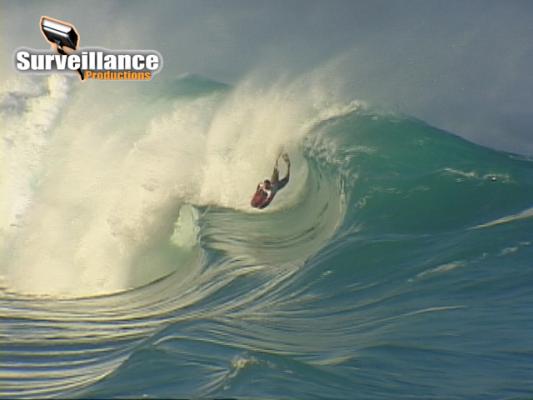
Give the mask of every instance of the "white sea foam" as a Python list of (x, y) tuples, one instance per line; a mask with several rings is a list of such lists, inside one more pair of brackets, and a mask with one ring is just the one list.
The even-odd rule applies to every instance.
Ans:
[[(196, 235), (183, 231), (183, 226), (196, 230), (193, 222), (182, 225), (177, 235), (175, 224), (183, 204), (212, 205), (256, 213), (248, 204), (257, 183), (271, 174), (274, 161), (282, 149), (290, 153), (292, 162), (291, 182), (267, 211), (272, 212), (295, 204), (304, 190), (308, 169), (300, 149), (301, 140), (320, 119), (347, 114), (361, 106), (358, 102), (343, 104), (327, 98), (312, 84), (317, 81), (314, 75), (292, 83), (273, 84), (266, 90), (254, 84), (253, 79), (244, 82), (229, 94), (215, 93), (195, 99), (175, 100), (145, 99), (134, 84), (118, 88), (112, 83), (78, 84), (69, 95), (66, 77), (48, 78), (46, 89), (15, 88), (3, 103), (7, 124), (3, 126), (2, 161), (7, 164), (2, 180), (2, 230), (10, 232), (1, 239), (3, 244), (10, 243), (0, 270), (11, 290), (24, 293), (74, 297), (111, 293), (144, 284), (171, 273), (180, 266), (158, 257), (163, 245), (193, 247)], [(14, 151), (9, 141), (14, 141), (18, 146)]]
[(481, 174), (476, 171), (464, 171), (452, 168), (447, 167), (442, 170), (445, 174), (454, 175), (458, 177), (456, 180), (459, 182), (465, 180), (473, 180), (471, 179), (480, 180), (489, 180), (494, 182), (507, 183), (512, 183), (512, 178), (508, 174), (496, 173), (498, 172), (493, 173)]
[(491, 227), (515, 221), (528, 219), (533, 217), (533, 208), (529, 208), (518, 213), (506, 216), (475, 226), (470, 229), (478, 229)]
[[(452, 262), (444, 264), (438, 266), (424, 271), (419, 273), (416, 275), (416, 279), (422, 279), (432, 275), (438, 274), (442, 274), (456, 269), (464, 267), (464, 262), (456, 261), (458, 262)], [(414, 279), (410, 279), (411, 283)]]

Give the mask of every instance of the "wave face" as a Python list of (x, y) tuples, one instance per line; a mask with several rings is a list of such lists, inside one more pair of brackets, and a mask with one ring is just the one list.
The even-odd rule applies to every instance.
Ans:
[[(1, 294), (0, 396), (7, 398), (46, 397), (273, 397), (382, 398), (434, 397), (491, 398), (531, 395), (532, 301), (533, 163), (528, 159), (487, 149), (408, 117), (376, 112), (361, 102), (335, 99), (311, 78), (263, 89), (249, 81), (233, 88), (191, 75), (169, 84), (130, 85), (122, 91), (105, 84), (75, 86), (65, 77), (10, 83), (1, 94), (0, 256)], [(290, 183), (264, 212), (250, 209), (249, 202), (257, 182), (267, 177), (281, 148), (290, 153), (293, 164)]]

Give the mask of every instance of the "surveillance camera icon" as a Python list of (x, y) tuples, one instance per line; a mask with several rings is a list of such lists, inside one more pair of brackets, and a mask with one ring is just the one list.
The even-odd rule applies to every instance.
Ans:
[(40, 22), (42, 32), (45, 37), (50, 43), (55, 44), (59, 48), (67, 47), (73, 50), (77, 49), (79, 42), (79, 36), (74, 26), (66, 22), (43, 16)]
[[(75, 27), (70, 23), (45, 16), (41, 16), (40, 22), (41, 32), (45, 38), (59, 54), (67, 55), (77, 50), (79, 43), (79, 35)], [(82, 80), (84, 79), (84, 75), (80, 68), (78, 71)]]

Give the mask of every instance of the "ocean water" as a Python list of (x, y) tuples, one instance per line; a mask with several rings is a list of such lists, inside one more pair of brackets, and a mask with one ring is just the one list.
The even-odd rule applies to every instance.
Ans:
[[(171, 82), (115, 86), (97, 82), (81, 85), (74, 79), (56, 76), (9, 82), (1, 92), (0, 197), (0, 397), (5, 398), (51, 397), (86, 398), (247, 398), (484, 399), (533, 397), (533, 160), (482, 147), (416, 119), (375, 109), (358, 98), (336, 99), (323, 80), (309, 77), (264, 88), (251, 79), (232, 87), (195, 76), (183, 76)], [(270, 175), (276, 155), (282, 148), (290, 154), (293, 168), (290, 183), (263, 212), (248, 206), (257, 182)]]

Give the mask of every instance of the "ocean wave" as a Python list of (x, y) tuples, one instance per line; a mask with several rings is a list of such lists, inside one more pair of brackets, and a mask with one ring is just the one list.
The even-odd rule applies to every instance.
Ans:
[[(107, 86), (70, 88), (66, 82), (48, 81), (57, 88), (27, 93), (21, 89), (4, 96), (1, 105), (16, 127), (39, 120), (33, 114), (64, 107), (28, 131), (3, 130), (2, 156), (8, 153), (10, 139), (25, 144), (45, 137), (29, 161), (17, 152), (9, 153), (9, 162), (27, 167), (5, 169), (1, 185), (3, 195), (1, 289), (3, 364), (0, 370), (0, 396), (5, 397), (172, 395), (238, 398), (240, 385), (247, 385), (244, 377), (284, 373), (283, 393), (290, 393), (293, 382), (319, 382), (306, 392), (348, 398), (365, 381), (363, 393), (383, 398), (381, 381), (363, 369), (373, 365), (393, 376), (383, 356), (387, 348), (401, 359), (412, 345), (394, 345), (412, 334), (412, 325), (424, 333), (416, 350), (444, 357), (428, 330), (438, 314), (450, 338), (461, 328), (449, 321), (475, 308), (478, 285), (502, 295), (492, 275), (504, 256), (522, 266), (531, 252), (529, 244), (513, 250), (531, 230), (529, 207), (533, 196), (533, 164), (478, 146), (409, 117), (379, 113), (362, 101), (333, 99), (305, 80), (262, 88), (249, 81), (232, 88), (194, 76), (185, 76), (169, 85), (130, 86), (121, 93)], [(249, 201), (257, 182), (268, 176), (281, 149), (291, 154), (291, 181), (264, 212), (250, 208)], [(171, 371), (157, 382), (137, 379), (146, 367), (180, 371), (179, 388)], [(277, 396), (275, 390), (246, 386), (249, 397)], [(461, 347), (451, 342), (453, 357), (461, 357)], [(37, 100), (43, 107), (20, 105)], [(447, 296), (446, 285), (455, 289), (454, 296)], [(102, 111), (114, 107), (116, 116)], [(19, 201), (27, 205), (12, 212)]]

